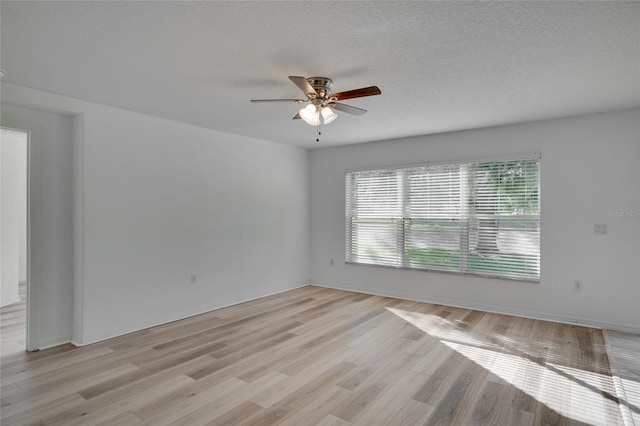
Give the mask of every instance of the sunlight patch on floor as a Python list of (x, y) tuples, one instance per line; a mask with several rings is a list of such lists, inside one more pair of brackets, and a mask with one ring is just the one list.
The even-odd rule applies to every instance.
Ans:
[(458, 327), (456, 323), (434, 315), (425, 314), (393, 308), (386, 308), (393, 314), (417, 327), (425, 333), (438, 339), (442, 343), (489, 371), (497, 381), (501, 380), (515, 387), (563, 416), (579, 421), (591, 424), (606, 424), (608, 417), (602, 401), (603, 397), (615, 398), (615, 392), (612, 381), (609, 376), (567, 366), (562, 364), (563, 357), (554, 351), (554, 346), (549, 342), (544, 342), (544, 348), (540, 348), (541, 342), (517, 342), (503, 336), (495, 336), (475, 335)]

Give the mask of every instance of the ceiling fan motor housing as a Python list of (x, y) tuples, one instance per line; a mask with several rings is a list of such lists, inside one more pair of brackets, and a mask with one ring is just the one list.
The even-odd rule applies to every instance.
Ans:
[[(309, 84), (319, 95), (316, 99), (326, 100), (331, 92), (331, 88), (333, 83), (331, 79), (326, 77), (310, 77), (306, 79)], [(313, 96), (309, 96), (312, 98), (313, 100)]]

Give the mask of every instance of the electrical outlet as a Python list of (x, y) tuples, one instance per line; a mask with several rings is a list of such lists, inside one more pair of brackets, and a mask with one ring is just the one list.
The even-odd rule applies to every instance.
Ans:
[(583, 289), (583, 284), (581, 280), (578, 280), (574, 281), (574, 290), (577, 291), (582, 291)]
[(191, 284), (195, 284), (197, 280), (197, 278), (195, 274), (191, 274), (190, 278), (190, 282)]

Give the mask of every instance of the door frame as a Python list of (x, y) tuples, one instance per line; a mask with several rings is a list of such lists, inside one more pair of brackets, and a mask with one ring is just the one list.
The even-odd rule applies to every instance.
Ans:
[(26, 351), (39, 351), (39, 311), (41, 278), (38, 274), (40, 259), (40, 254), (35, 241), (40, 229), (40, 219), (34, 206), (38, 206), (41, 193), (41, 185), (38, 150), (34, 147), (40, 139), (40, 127), (34, 124), (2, 119), (0, 123), (0, 127), (11, 130), (27, 133), (27, 153), (26, 176), (27, 205), (26, 209), (27, 219), (27, 248), (26, 271), (26, 290), (27, 294), (26, 313)]

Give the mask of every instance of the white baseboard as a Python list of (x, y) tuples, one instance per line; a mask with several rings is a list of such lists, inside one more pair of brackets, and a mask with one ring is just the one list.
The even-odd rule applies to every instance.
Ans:
[(206, 304), (179, 312), (159, 317), (133, 325), (121, 328), (109, 330), (91, 335), (83, 336), (79, 339), (75, 338), (64, 343), (70, 342), (76, 346), (84, 346), (149, 328), (188, 318), (215, 310), (243, 303), (289, 291), (310, 285), (308, 279), (289, 288), (269, 293), (243, 297), (237, 299), (225, 301), (218, 304)]
[(43, 350), (64, 344), (71, 343), (71, 336), (60, 336), (58, 337), (54, 337), (42, 339), (40, 341), (38, 350)]
[(2, 300), (0, 303), (0, 307), (4, 307), (21, 301), (20, 297), (18, 296), (16, 296), (6, 300)]
[(600, 322), (585, 318), (564, 316), (550, 313), (524, 310), (494, 305), (470, 302), (462, 302), (457, 300), (429, 297), (413, 294), (382, 289), (363, 289), (359, 287), (354, 287), (346, 285), (337, 285), (322, 283), (313, 280), (310, 285), (348, 291), (352, 291), (379, 296), (390, 297), (420, 302), (430, 303), (454, 307), (508, 315), (526, 318), (574, 325), (578, 325), (595, 328), (616, 330), (629, 333), (640, 334), (640, 327), (636, 325), (604, 322)]

